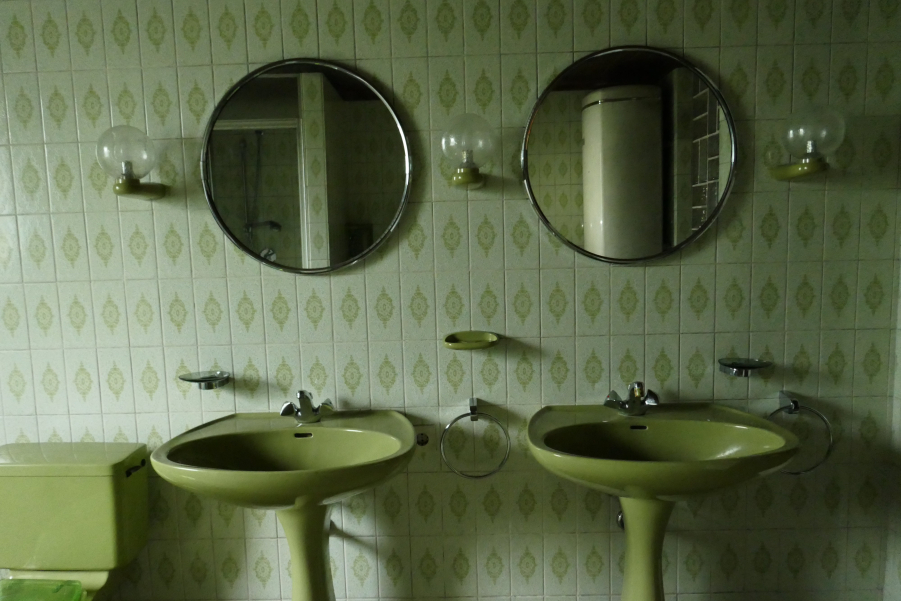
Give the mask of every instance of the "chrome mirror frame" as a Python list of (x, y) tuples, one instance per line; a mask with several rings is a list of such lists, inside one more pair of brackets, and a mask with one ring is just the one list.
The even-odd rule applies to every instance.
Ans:
[[(639, 264), (670, 256), (680, 251), (702, 236), (717, 219), (734, 183), (737, 165), (737, 147), (735, 123), (731, 112), (720, 90), (706, 74), (683, 58), (672, 53), (658, 48), (632, 45), (615, 47), (591, 53), (579, 59), (563, 70), (546, 86), (532, 108), (523, 137), (520, 160), (523, 183), (531, 204), (541, 221), (558, 240), (576, 252), (591, 259), (614, 264)], [(633, 259), (621, 259), (594, 254), (571, 241), (554, 227), (542, 210), (531, 186), (528, 169), (528, 144), (538, 110), (559, 82), (564, 79), (569, 69), (609, 55), (636, 51), (656, 55), (675, 62), (689, 70), (706, 85), (722, 109), (730, 135), (730, 168), (727, 180), (721, 191), (719, 200), (704, 223), (689, 236), (674, 246), (655, 255)]]
[[(207, 203), (219, 227), (232, 243), (250, 257), (271, 268), (290, 273), (301, 275), (314, 275), (330, 273), (357, 264), (380, 248), (384, 243), (396, 230), (404, 211), (408, 204), (411, 191), (412, 163), (409, 140), (404, 131), (397, 113), (388, 101), (371, 83), (355, 72), (334, 62), (311, 58), (290, 58), (269, 63), (252, 71), (233, 84), (218, 102), (209, 118), (202, 139), (200, 162), (201, 181)], [(242, 243), (227, 227), (217, 208), (213, 198), (210, 171), (209, 143), (216, 122), (231, 98), (240, 91), (242, 87), (266, 72), (292, 65), (309, 65), (319, 68), (321, 72), (334, 71), (353, 78), (370, 90), (375, 97), (380, 100), (388, 111), (397, 127), (403, 147), (405, 176), (404, 188), (398, 208), (391, 222), (384, 232), (364, 252), (338, 263), (320, 268), (295, 268), (265, 259)]]

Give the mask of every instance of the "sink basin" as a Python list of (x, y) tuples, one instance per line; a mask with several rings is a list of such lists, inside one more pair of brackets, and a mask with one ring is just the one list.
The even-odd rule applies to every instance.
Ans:
[(328, 555), (327, 519), (329, 505), (377, 485), (403, 469), (414, 453), (414, 429), (402, 414), (392, 411), (363, 411), (359, 412), (336, 412), (325, 415), (318, 423), (299, 425), (293, 416), (283, 417), (267, 414), (236, 414), (210, 422), (177, 436), (158, 448), (151, 456), (152, 467), (161, 477), (174, 485), (198, 494), (241, 506), (274, 510), (285, 531), (292, 557), (292, 601), (335, 599), (327, 569)]
[(609, 494), (622, 497), (674, 499), (724, 488), (780, 468), (795, 455), (799, 442), (793, 434), (767, 420), (733, 409), (706, 403), (684, 403), (650, 407), (646, 416), (627, 417), (606, 406), (569, 406), (547, 407), (537, 412), (530, 421), (528, 435), (530, 450), (539, 463), (555, 474)]
[(327, 415), (318, 423), (299, 426), (293, 417), (281, 417), (268, 414), (236, 414), (203, 425), (174, 438), (157, 449), (150, 457), (155, 471), (170, 483), (198, 494), (246, 507), (280, 509), (302, 504), (329, 504), (375, 486), (404, 468), (413, 454), (413, 427), (404, 416), (392, 411), (369, 411), (365, 412), (338, 412)]
[(788, 462), (798, 451), (799, 441), (793, 434), (769, 421), (738, 410), (709, 403), (677, 403), (649, 407), (645, 416), (626, 416), (609, 407), (596, 405), (546, 407), (535, 413), (529, 422), (528, 445), (531, 453), (541, 465), (556, 475), (620, 498), (625, 523), (626, 553), (622, 601), (664, 601), (661, 552), (665, 530), (676, 499), (725, 488), (777, 470)]

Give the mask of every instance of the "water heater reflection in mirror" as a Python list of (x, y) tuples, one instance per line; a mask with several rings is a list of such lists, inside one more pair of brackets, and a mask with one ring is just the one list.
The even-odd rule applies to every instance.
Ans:
[(644, 257), (656, 255), (663, 250), (663, 189), (661, 88), (651, 85), (624, 85), (603, 88), (586, 95), (582, 102), (584, 221), (584, 248), (590, 252), (605, 257)]

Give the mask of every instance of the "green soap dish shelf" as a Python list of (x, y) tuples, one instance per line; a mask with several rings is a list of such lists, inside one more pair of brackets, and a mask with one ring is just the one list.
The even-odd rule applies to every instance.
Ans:
[(474, 350), (488, 348), (497, 345), (502, 336), (491, 332), (483, 331), (461, 331), (448, 334), (444, 339), (444, 346), (450, 349), (457, 350)]

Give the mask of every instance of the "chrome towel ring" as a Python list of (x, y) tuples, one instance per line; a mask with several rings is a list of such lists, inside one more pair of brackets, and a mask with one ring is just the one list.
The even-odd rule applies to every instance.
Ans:
[[(478, 411), (478, 399), (474, 397), (469, 399), (469, 412), (461, 414), (449, 422), (443, 431), (440, 439), (439, 446), (442, 459), (449, 469), (458, 475), (470, 479), (480, 479), (488, 477), (498, 472), (506, 463), (509, 457), (512, 445), (508, 431), (500, 421), (495, 417), (489, 414)], [(485, 473), (474, 474), (465, 472), (454, 467), (448, 459), (445, 445), (448, 433), (455, 424), (464, 418), (468, 418), (474, 422), (484, 419), (490, 421), (498, 427), (506, 440), (506, 446), (504, 456), (498, 465), (493, 469)]]
[(817, 409), (801, 404), (786, 391), (780, 391), (779, 398), (781, 403), (780, 407), (769, 414), (768, 418), (771, 418), (780, 413), (795, 414), (802, 412), (808, 412), (819, 418), (825, 425), (828, 437), (828, 446), (825, 453), (821, 459), (806, 469), (797, 471), (784, 470), (780, 470), (782, 473), (790, 475), (800, 475), (808, 473), (812, 471), (824, 463), (831, 454), (834, 448), (834, 438), (832, 426), (824, 414)]

